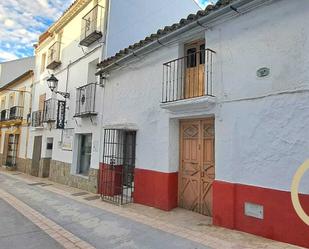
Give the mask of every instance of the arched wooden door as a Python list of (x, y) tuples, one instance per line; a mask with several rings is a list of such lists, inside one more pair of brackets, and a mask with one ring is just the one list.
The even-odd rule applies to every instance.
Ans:
[(180, 128), (180, 159), (179, 182), (179, 206), (205, 215), (212, 216), (212, 184), (215, 177), (214, 145), (214, 118), (209, 118), (207, 119), (181, 121)]

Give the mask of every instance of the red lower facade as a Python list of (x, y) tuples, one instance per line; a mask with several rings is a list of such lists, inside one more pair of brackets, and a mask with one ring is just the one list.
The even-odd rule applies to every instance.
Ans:
[(167, 211), (177, 207), (178, 191), (178, 172), (166, 173), (149, 170), (135, 168), (134, 183), (135, 184), (134, 191), (134, 202), (137, 203), (157, 208)]
[[(215, 181), (213, 185), (213, 223), (215, 225), (246, 232), (265, 237), (271, 239), (289, 243), (309, 248), (309, 228), (297, 215), (293, 207), (291, 199), (290, 192), (245, 185), (219, 181)], [(263, 206), (264, 210), (264, 219), (259, 219), (247, 216), (244, 213), (244, 208), (245, 202), (255, 203)], [(309, 215), (309, 195), (299, 195), (302, 207)]]
[(119, 195), (122, 191), (122, 169), (123, 169), (122, 165), (113, 165), (113, 166), (108, 164), (100, 163), (99, 178), (99, 180), (98, 193), (101, 194), (109, 196)]

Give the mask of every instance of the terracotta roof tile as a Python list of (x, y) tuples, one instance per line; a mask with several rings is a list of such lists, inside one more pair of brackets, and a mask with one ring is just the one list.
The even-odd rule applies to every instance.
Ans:
[(98, 67), (102, 68), (107, 66), (119, 59), (130, 53), (134, 53), (134, 50), (136, 50), (144, 46), (149, 43), (162, 37), (199, 19), (200, 18), (210, 14), (210, 13), (228, 5), (235, 1), (236, 0), (218, 0), (216, 4), (214, 5), (209, 5), (204, 9), (206, 10), (200, 10), (195, 14), (189, 14), (186, 18), (182, 18), (178, 23), (174, 23), (174, 24), (170, 26), (166, 26), (162, 29), (160, 29), (155, 33), (151, 34), (144, 39), (132, 45), (129, 45), (128, 47), (121, 50), (114, 55), (104, 60), (98, 64)]

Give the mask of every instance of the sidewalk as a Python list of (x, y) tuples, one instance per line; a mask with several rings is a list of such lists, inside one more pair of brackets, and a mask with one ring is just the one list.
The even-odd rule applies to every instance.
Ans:
[(176, 209), (170, 212), (166, 212), (152, 208), (136, 204), (132, 204), (122, 207), (103, 202), (94, 195), (90, 193), (51, 182), (45, 179), (37, 178), (14, 172), (8, 172), (0, 170), (0, 188), (6, 191), (25, 203), (40, 213), (66, 229), (80, 238), (97, 248), (211, 248), (264, 248), (268, 249), (279, 248), (300, 248), (287, 244), (281, 243), (240, 232), (212, 226), (210, 218), (182, 209)]
[(6, 202), (0, 198), (0, 247), (1, 249), (10, 248), (19, 249), (24, 248), (31, 249), (40, 249), (44, 248), (53, 249), (62, 249), (63, 247), (54, 240), (43, 231), (17, 211), (13, 208)]

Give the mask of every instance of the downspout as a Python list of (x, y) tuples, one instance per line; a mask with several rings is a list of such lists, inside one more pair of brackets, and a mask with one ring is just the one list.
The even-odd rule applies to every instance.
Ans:
[[(29, 110), (30, 116), (31, 118), (32, 108), (32, 97), (35, 95), (33, 94), (34, 88), (34, 72), (31, 77), (31, 83), (30, 87), (31, 87), (30, 95), (30, 99)], [(28, 151), (29, 135), (29, 125), (28, 123), (27, 127), (26, 142), (25, 157), (27, 160), (28, 156)]]
[[(104, 35), (103, 39), (101, 56), (99, 61), (103, 61), (106, 57), (107, 51), (107, 44), (108, 30), (110, 14), (110, 7), (111, 1), (109, 0), (105, 0), (105, 8), (104, 23), (103, 30), (102, 31)], [(99, 165), (103, 156), (103, 143), (102, 145), (103, 137), (103, 131), (104, 113), (105, 89), (103, 85), (101, 89), (102, 90), (101, 94), (103, 101), (102, 99), (101, 110), (101, 115), (99, 123), (99, 130), (100, 128), (99, 135)], [(98, 175), (98, 184), (99, 182), (99, 173)]]
[[(67, 67), (66, 83), (65, 90), (66, 94), (68, 92), (68, 88), (69, 76), (69, 71), (70, 67), (72, 64), (72, 62), (70, 61)], [(67, 106), (67, 98), (65, 98), (65, 111), (64, 120), (64, 124), (66, 124), (66, 121), (67, 123), (65, 116), (66, 118)], [(61, 139), (60, 141), (62, 146), (63, 141), (64, 129), (61, 129)]]

